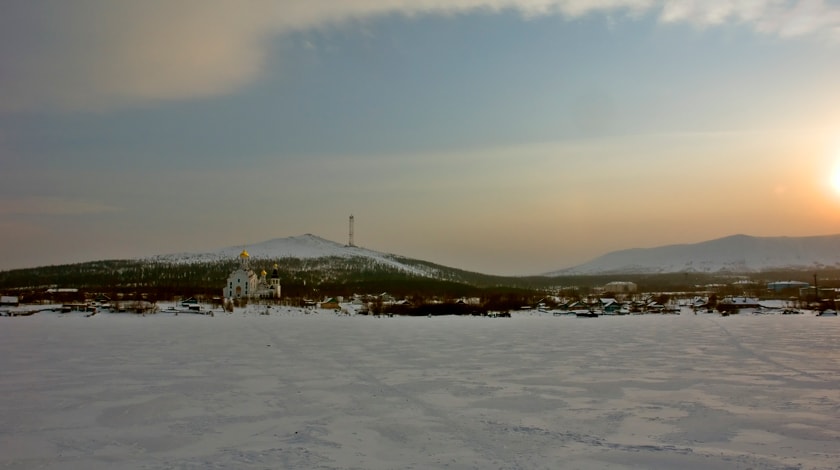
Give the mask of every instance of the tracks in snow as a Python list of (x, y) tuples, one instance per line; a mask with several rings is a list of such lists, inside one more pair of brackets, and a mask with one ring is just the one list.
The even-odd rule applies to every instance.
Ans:
[(743, 344), (740, 338), (731, 332), (717, 319), (708, 318), (713, 323), (725, 334), (728, 339), (730, 344), (743, 354), (780, 369), (789, 371), (816, 381), (825, 382), (830, 382), (825, 377), (794, 367), (788, 365), (778, 361)]

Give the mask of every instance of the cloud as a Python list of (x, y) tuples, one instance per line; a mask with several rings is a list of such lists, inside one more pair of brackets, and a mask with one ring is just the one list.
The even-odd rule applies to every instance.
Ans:
[(19, 110), (50, 108), (95, 110), (153, 100), (180, 99), (226, 93), (252, 81), (262, 69), (266, 48), (262, 36), (267, 30), (267, 20), (260, 11), (240, 8), (233, 2), (210, 2), (182, 1), (114, 2), (94, 0), (68, 2), (58, 1), (14, 2), (0, 21), (0, 30), (17, 31), (17, 36), (0, 42), (0, 55), (6, 58), (5, 73), (0, 76), (0, 110)]
[(55, 216), (76, 215), (88, 215), (117, 212), (121, 209), (103, 203), (87, 201), (45, 197), (31, 197), (33, 198), (13, 199), (0, 200), (0, 216), (17, 215)]
[(108, 110), (116, 107), (144, 105), (161, 101), (220, 95), (235, 91), (259, 78), (270, 52), (270, 39), (292, 32), (325, 27), (390, 14), (413, 16), (434, 14), (454, 15), (477, 11), (516, 11), (526, 17), (557, 15), (573, 17), (596, 13), (654, 14), (664, 23), (684, 22), (706, 27), (729, 22), (746, 24), (757, 32), (781, 37), (824, 36), (840, 40), (840, 8), (822, 0), (544, 0), (344, 0), (252, 0), (246, 3), (233, 0), (154, 0), (115, 2), (108, 0), (6, 0), (0, 20), (0, 54), (4, 63), (0, 75), (0, 112), (44, 110)]
[(713, 26), (729, 22), (744, 24), (748, 25), (757, 32), (784, 38), (809, 35), (820, 36), (835, 41), (840, 40), (840, 7), (823, 0), (663, 0), (659, 19), (666, 23), (686, 22), (700, 26)]

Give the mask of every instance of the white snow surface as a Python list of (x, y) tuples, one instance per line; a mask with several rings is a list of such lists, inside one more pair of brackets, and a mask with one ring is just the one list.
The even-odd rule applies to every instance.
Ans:
[(329, 257), (348, 258), (358, 257), (369, 259), (381, 265), (391, 267), (411, 274), (422, 275), (430, 275), (434, 273), (433, 268), (423, 269), (400, 262), (393, 255), (355, 246), (344, 245), (310, 234), (280, 238), (247, 245), (227, 247), (215, 251), (203, 253), (186, 253), (159, 255), (149, 258), (150, 260), (177, 263), (193, 263), (212, 262), (226, 260), (236, 260), (242, 251), (246, 250), (252, 259), (279, 259), (284, 258), (313, 259)]
[(840, 235), (801, 237), (756, 237), (744, 235), (736, 235), (694, 244), (681, 244), (650, 248), (638, 248), (612, 252), (581, 265), (546, 274), (550, 276), (621, 273), (734, 272), (755, 272), (772, 269), (807, 269), (840, 266)]
[(232, 314), (198, 315), (64, 314), (40, 312), (28, 317), (0, 317), (0, 469), (260, 469), (273, 468), (370, 469), (643, 469), (836, 469), (840, 460), (840, 320), (809, 315), (685, 315), (578, 318), (517, 312), (510, 320), (473, 317), (373, 318), (273, 307), (269, 316), (242, 309)]

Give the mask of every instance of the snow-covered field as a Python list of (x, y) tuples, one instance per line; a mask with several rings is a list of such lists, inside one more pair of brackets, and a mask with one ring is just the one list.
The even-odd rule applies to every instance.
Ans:
[(60, 314), (42, 312), (29, 317), (0, 317), (0, 469), (202, 469), (206, 468), (447, 469), (649, 469), (653, 468), (834, 469), (840, 468), (840, 318), (819, 318), (811, 315), (734, 316), (692, 315), (583, 318), (518, 314), (509, 319), (458, 317), (376, 318), (285, 310), (267, 316), (250, 313), (203, 315)]

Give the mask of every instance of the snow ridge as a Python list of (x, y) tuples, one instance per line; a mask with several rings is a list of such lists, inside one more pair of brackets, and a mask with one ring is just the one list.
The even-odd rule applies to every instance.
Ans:
[(411, 274), (423, 276), (431, 276), (435, 274), (435, 270), (431, 268), (423, 268), (411, 265), (401, 261), (394, 255), (380, 252), (356, 246), (343, 245), (311, 234), (273, 239), (258, 243), (241, 246), (233, 246), (206, 253), (180, 253), (154, 256), (146, 259), (150, 261), (159, 262), (193, 264), (231, 260), (235, 260), (243, 250), (247, 250), (251, 258), (257, 260), (290, 258), (301, 259), (336, 258), (363, 258), (371, 260), (379, 265), (392, 268)]

